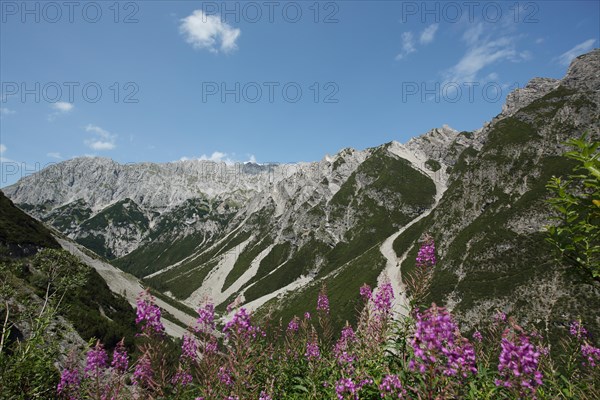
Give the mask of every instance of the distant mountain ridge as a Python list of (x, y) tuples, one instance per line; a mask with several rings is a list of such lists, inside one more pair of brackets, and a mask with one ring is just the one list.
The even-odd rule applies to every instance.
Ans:
[[(545, 185), (550, 176), (567, 174), (572, 166), (560, 156), (565, 150), (561, 143), (586, 131), (596, 141), (600, 135), (600, 49), (574, 59), (564, 79), (534, 78), (527, 86), (510, 94), (501, 113), (475, 132), (459, 132), (444, 125), (402, 144), (395, 142), (364, 150), (345, 149), (318, 162), (284, 165), (228, 164), (205, 161), (122, 165), (107, 159), (90, 158), (69, 160), (50, 167), (5, 189), (6, 194), (19, 206), (154, 287), (194, 307), (204, 299), (211, 298), (222, 312), (235, 298), (251, 309), (274, 309), (275, 316), (286, 319), (311, 307), (319, 287), (325, 283), (339, 312), (334, 322), (340, 325), (355, 312), (357, 288), (365, 282), (375, 285), (383, 279), (383, 272), (398, 283), (413, 267), (419, 238), (427, 231), (436, 238), (440, 261), (434, 275), (431, 301), (449, 303), (466, 329), (480, 325), (499, 307), (551, 330), (566, 316), (585, 315), (592, 330), (600, 327), (600, 317), (587, 308), (600, 303), (599, 284), (574, 274), (555, 263), (543, 240), (543, 225), (548, 222)], [(393, 255), (382, 244), (393, 240)], [(533, 295), (539, 300), (526, 302)]]

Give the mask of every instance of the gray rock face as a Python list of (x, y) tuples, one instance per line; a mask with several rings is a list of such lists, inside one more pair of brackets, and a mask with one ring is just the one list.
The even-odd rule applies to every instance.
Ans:
[(53, 207), (64, 205), (81, 198), (95, 211), (128, 197), (141, 206), (161, 212), (177, 205), (190, 198), (201, 196), (214, 197), (224, 196), (236, 201), (245, 201), (253, 194), (266, 188), (274, 180), (283, 178), (281, 166), (275, 166), (270, 169), (254, 169), (243, 164), (227, 165), (229, 164), (192, 160), (161, 164), (148, 163), (132, 164), (120, 164), (112, 160), (103, 158), (76, 158), (49, 167), (34, 175), (24, 178), (16, 184), (5, 189), (6, 193), (19, 204), (39, 204), (50, 203)]
[(552, 90), (556, 89), (561, 82), (560, 80), (548, 78), (534, 78), (523, 88), (517, 89), (507, 95), (506, 102), (503, 106), (501, 116), (510, 116), (520, 109), (526, 106), (532, 102), (544, 96)]
[(567, 87), (573, 89), (585, 91), (590, 91), (595, 92), (598, 96), (600, 93), (600, 49), (596, 49), (592, 51), (576, 58), (572, 61), (566, 75), (562, 80), (562, 84)]

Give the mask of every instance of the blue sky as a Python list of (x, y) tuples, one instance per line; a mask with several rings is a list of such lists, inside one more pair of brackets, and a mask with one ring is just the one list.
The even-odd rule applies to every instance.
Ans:
[(507, 93), (536, 76), (561, 78), (572, 58), (600, 46), (599, 1), (480, 2), (308, 1), (285, 2), (109, 1), (75, 2), (66, 7), (63, 2), (0, 1), (0, 151), (2, 159), (2, 186), (15, 182), (21, 175), (54, 162), (85, 155), (109, 157), (121, 162), (162, 162), (198, 158), (235, 161), (286, 162), (318, 160), (345, 147), (366, 148), (394, 140), (402, 142), (445, 123), (458, 130), (474, 130), (499, 113)]

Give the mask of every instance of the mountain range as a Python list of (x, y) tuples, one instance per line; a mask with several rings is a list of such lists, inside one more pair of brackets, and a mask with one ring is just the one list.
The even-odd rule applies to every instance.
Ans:
[(317, 292), (326, 285), (337, 326), (352, 318), (359, 303), (358, 288), (364, 283), (376, 286), (389, 278), (397, 292), (395, 310), (404, 314), (407, 297), (402, 279), (413, 270), (420, 241), (427, 233), (435, 239), (438, 260), (427, 301), (449, 305), (466, 331), (486, 324), (498, 310), (510, 313), (520, 321), (533, 323), (553, 335), (570, 319), (583, 317), (592, 332), (600, 332), (600, 283), (556, 260), (544, 240), (544, 226), (551, 222), (545, 185), (550, 177), (568, 174), (574, 165), (561, 155), (567, 150), (563, 142), (587, 132), (593, 141), (600, 139), (600, 49), (574, 59), (563, 79), (536, 78), (508, 95), (501, 113), (475, 132), (460, 132), (447, 126), (434, 129), (403, 144), (394, 141), (367, 150), (344, 149), (317, 162), (286, 164), (231, 164), (200, 160), (154, 163), (121, 164), (106, 158), (77, 158), (52, 165), (3, 189), (5, 195), (23, 210), (174, 301), (193, 308), (210, 299), (223, 314), (233, 301), (262, 315), (289, 320), (293, 315), (315, 310)]

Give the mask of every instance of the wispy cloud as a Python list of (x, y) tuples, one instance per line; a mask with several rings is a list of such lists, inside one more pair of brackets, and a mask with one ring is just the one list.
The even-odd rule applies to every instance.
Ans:
[[(467, 46), (466, 52), (458, 62), (443, 73), (446, 81), (460, 83), (477, 81), (481, 79), (479, 75), (482, 70), (496, 63), (503, 61), (507, 61), (516, 62), (529, 59), (531, 55), (527, 52), (518, 52), (516, 48), (516, 42), (517, 38), (513, 36), (499, 36), (490, 31), (485, 37), (483, 24), (479, 23), (465, 31), (462, 38)], [(497, 76), (496, 72), (490, 71), (487, 76)]]
[[(401, 60), (405, 58), (409, 55), (417, 51), (415, 35), (409, 31), (407, 32), (403, 32), (401, 36), (401, 46), (402, 48), (400, 53), (396, 55), (395, 60)], [(419, 44), (426, 45), (433, 42), (436, 33), (439, 27), (439, 24), (432, 24), (424, 29), (419, 36), (418, 39)]]
[(60, 153), (56, 152), (50, 152), (46, 154), (47, 156), (47, 157), (56, 159), (60, 160), (64, 159), (63, 158)]
[(412, 32), (405, 32), (401, 34), (402, 45), (402, 49), (400, 53), (396, 56), (396, 60), (400, 60), (404, 58), (408, 55), (416, 51), (414, 40), (414, 36)]
[(234, 28), (225, 22), (222, 21), (220, 17), (213, 15), (207, 15), (201, 10), (195, 10), (192, 14), (186, 17), (181, 20), (180, 31), (185, 37), (187, 43), (191, 44), (195, 49), (206, 49), (214, 53), (223, 52), (231, 52), (237, 48), (236, 42), (241, 33), (240, 29)]
[(0, 154), (3, 154), (7, 149), (5, 145), (4, 144), (0, 144)]
[(592, 49), (596, 40), (592, 38), (585, 41), (575, 46), (569, 50), (559, 56), (558, 59), (559, 63), (565, 66), (569, 65), (573, 59), (580, 55), (585, 53)]
[(0, 107), (0, 116), (5, 116), (12, 115), (16, 113), (17, 112), (8, 108), (2, 107)]
[(428, 44), (432, 42), (439, 27), (439, 24), (436, 23), (429, 26), (422, 32), (418, 41), (422, 44)]
[(84, 143), (90, 148), (94, 150), (100, 151), (105, 150), (111, 150), (115, 148), (116, 144), (117, 135), (109, 132), (101, 127), (89, 124), (85, 127), (85, 131), (95, 134), (97, 136), (94, 138), (85, 140)]

